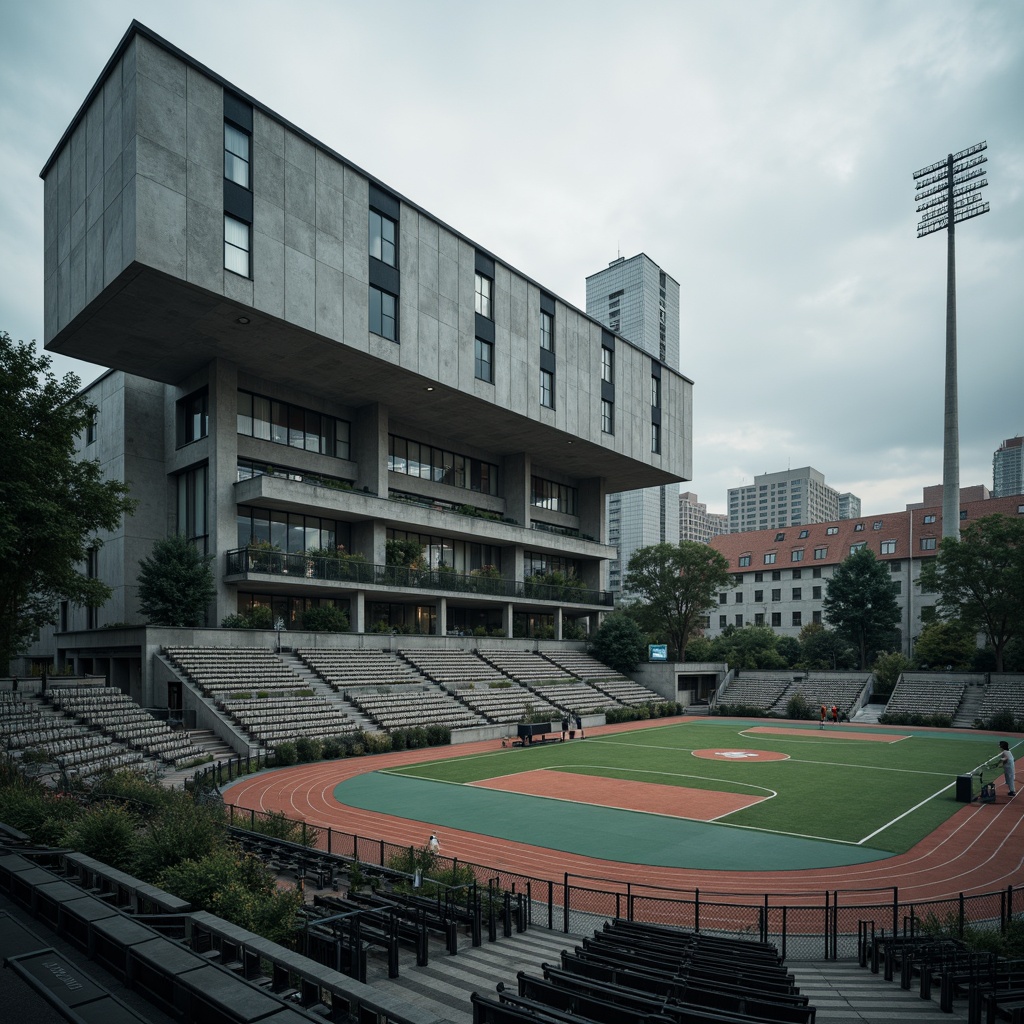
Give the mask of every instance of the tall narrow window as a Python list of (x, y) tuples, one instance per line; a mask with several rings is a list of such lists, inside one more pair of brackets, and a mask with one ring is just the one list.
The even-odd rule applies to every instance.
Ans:
[(208, 535), (207, 501), (208, 467), (203, 465), (177, 475), (177, 509), (178, 515), (177, 532), (193, 542), (202, 553), (206, 554)]
[(540, 402), (542, 406), (554, 409), (554, 374), (549, 371), (541, 369), (540, 374)]
[(554, 351), (554, 319), (552, 315), (545, 312), (541, 312), (541, 330), (540, 341), (541, 349), (548, 351)]
[(369, 255), (392, 267), (397, 267), (396, 243), (397, 235), (397, 224), (393, 219), (373, 209), (369, 209)]
[(602, 399), (601, 404), (601, 428), (604, 433), (614, 434), (614, 404), (608, 400)]
[(651, 452), (657, 454), (661, 452), (661, 425), (658, 423), (651, 423)]
[(225, 121), (224, 128), (224, 177), (246, 189), (250, 189), (250, 136), (246, 132)]
[(247, 278), (251, 276), (251, 225), (225, 214), (224, 221), (224, 263), (225, 269)]
[(475, 312), (488, 319), (493, 319), (492, 312), (492, 300), (493, 280), (481, 273), (476, 271), (475, 278)]
[(371, 332), (397, 342), (398, 338), (397, 304), (395, 296), (372, 285), (369, 288), (369, 328)]
[(606, 347), (602, 347), (601, 357), (602, 361), (601, 368), (601, 379), (609, 383), (613, 383), (613, 364), (614, 354), (613, 350)]
[(493, 384), (493, 345), (484, 339), (475, 338), (475, 378)]
[(181, 400), (177, 403), (176, 414), (176, 446), (180, 447), (208, 436), (208, 423), (209, 417), (207, 388)]
[(659, 377), (651, 376), (651, 404), (653, 408), (661, 408), (661, 381)]

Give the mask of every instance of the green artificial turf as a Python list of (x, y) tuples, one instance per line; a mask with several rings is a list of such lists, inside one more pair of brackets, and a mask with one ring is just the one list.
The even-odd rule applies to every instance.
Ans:
[[(975, 771), (997, 753), (993, 738), (967, 732), (918, 731), (879, 727), (872, 730), (771, 721), (711, 719), (588, 738), (584, 741), (539, 744), (469, 757), (435, 761), (394, 770), (394, 774), (447, 783), (466, 783), (541, 769), (767, 797), (757, 804), (700, 827), (725, 830), (735, 836), (732, 826), (764, 833), (854, 845), (878, 855), (905, 852), (962, 806), (955, 801), (955, 776)], [(789, 755), (787, 760), (765, 761), (707, 760), (693, 756), (691, 751), (710, 748), (716, 750), (769, 750)], [(748, 735), (747, 730), (761, 726), (799, 729), (799, 736)], [(497, 814), (514, 795), (488, 791), (487, 805)], [(906, 737), (893, 744), (837, 737), (841, 731), (863, 736)], [(458, 795), (447, 787), (442, 797), (449, 808), (457, 806)], [(580, 803), (562, 814), (579, 815), (586, 801), (583, 783)]]

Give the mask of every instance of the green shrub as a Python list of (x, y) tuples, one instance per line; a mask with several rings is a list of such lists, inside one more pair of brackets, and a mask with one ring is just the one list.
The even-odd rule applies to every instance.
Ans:
[(296, 764), (298, 760), (298, 752), (295, 744), (290, 742), (285, 742), (277, 745), (274, 749), (274, 762), (276, 767), (281, 767), (290, 766)]
[(797, 692), (788, 700), (786, 708), (786, 718), (798, 720), (804, 719), (815, 719), (815, 712), (801, 692)]
[(299, 763), (308, 763), (320, 760), (322, 753), (322, 744), (320, 740), (315, 738), (303, 736), (297, 739), (294, 745), (296, 753), (296, 758)]

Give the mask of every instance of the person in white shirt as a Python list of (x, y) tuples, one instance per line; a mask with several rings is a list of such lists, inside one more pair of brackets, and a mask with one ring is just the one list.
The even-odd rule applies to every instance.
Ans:
[(1009, 796), (1014, 798), (1015, 794), (1015, 760), (1009, 748), (1009, 743), (1004, 740), (999, 743), (1000, 749), (1000, 753), (997, 759), (992, 764), (997, 765), (1001, 768), (1006, 782)]

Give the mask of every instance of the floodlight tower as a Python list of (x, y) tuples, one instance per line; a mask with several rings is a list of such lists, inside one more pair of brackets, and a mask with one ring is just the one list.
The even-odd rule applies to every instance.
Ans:
[(918, 238), (942, 229), (947, 229), (947, 296), (943, 468), (943, 537), (959, 538), (959, 462), (955, 270), (955, 223), (986, 213), (990, 205), (982, 200), (979, 190), (988, 185), (985, 173), (987, 143), (983, 141), (913, 173), (918, 211), (923, 214), (917, 229)]

